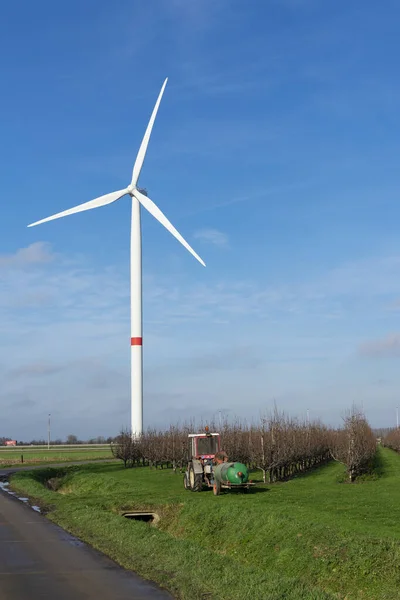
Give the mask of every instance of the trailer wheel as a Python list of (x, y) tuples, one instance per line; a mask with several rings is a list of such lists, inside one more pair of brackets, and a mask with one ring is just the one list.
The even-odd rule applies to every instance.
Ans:
[(221, 494), (221, 484), (219, 481), (215, 480), (214, 482), (213, 491), (214, 495), (216, 496)]
[(201, 473), (196, 474), (192, 465), (191, 464), (189, 471), (189, 482), (191, 491), (195, 492), (199, 492), (202, 491), (203, 483), (203, 478)]

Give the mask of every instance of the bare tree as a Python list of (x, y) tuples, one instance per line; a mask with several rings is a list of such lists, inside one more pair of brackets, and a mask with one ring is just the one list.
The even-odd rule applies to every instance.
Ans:
[(69, 434), (66, 439), (66, 444), (78, 444), (79, 442), (77, 436), (72, 434)]
[(353, 482), (356, 478), (370, 469), (372, 460), (376, 452), (376, 438), (364, 415), (363, 411), (354, 405), (351, 410), (347, 412), (344, 418), (344, 428), (333, 431), (331, 435), (331, 454), (334, 459), (342, 463), (346, 466), (349, 480)]
[(122, 429), (115, 442), (111, 443), (111, 450), (114, 457), (123, 461), (125, 468), (133, 466), (135, 462), (141, 457), (140, 442), (134, 439), (131, 434), (127, 429)]

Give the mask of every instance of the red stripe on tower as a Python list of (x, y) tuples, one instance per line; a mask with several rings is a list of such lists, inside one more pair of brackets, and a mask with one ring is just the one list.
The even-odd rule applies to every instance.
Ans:
[(131, 346), (142, 346), (142, 338), (140, 337), (132, 337), (131, 340)]

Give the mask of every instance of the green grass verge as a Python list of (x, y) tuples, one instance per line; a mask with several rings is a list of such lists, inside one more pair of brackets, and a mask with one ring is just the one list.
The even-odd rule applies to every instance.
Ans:
[[(45, 465), (53, 463), (73, 462), (89, 460), (93, 460), (109, 458), (113, 458), (110, 447), (106, 448), (95, 449), (61, 450), (49, 450), (45, 449), (41, 450), (0, 450), (0, 468), (35, 465)], [(21, 455), (23, 455), (23, 464), (21, 461)]]
[[(50, 469), (16, 474), (12, 479), (12, 487), (50, 509), (49, 518), (111, 557), (125, 567), (131, 569), (169, 589), (178, 599), (191, 600), (207, 597), (216, 600), (338, 600), (400, 600), (400, 456), (387, 449), (379, 449), (374, 476), (355, 484), (339, 483), (343, 476), (343, 465), (333, 463), (287, 482), (264, 486), (251, 493), (227, 493), (215, 498), (209, 491), (197, 494), (183, 490), (182, 477), (169, 470), (158, 471), (142, 468), (125, 470), (118, 464), (89, 465), (59, 470)], [(157, 510), (161, 517), (158, 527), (123, 519), (118, 512), (129, 509)], [(56, 493), (44, 487), (43, 482), (50, 477), (59, 477), (61, 486)]]

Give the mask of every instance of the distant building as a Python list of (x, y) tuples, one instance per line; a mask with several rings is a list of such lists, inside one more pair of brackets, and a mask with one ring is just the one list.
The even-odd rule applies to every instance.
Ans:
[(8, 446), (15, 446), (17, 445), (17, 441), (15, 440), (7, 440), (6, 442), (5, 440), (5, 445)]

